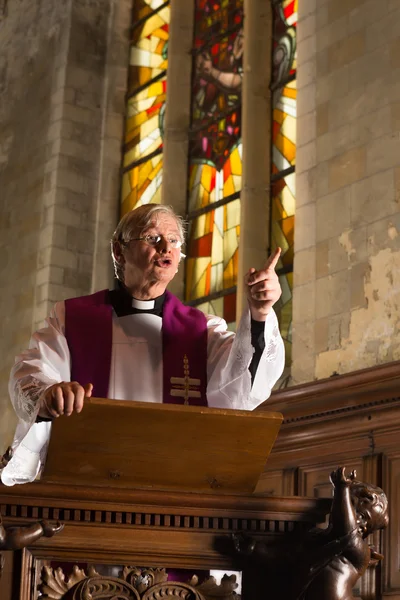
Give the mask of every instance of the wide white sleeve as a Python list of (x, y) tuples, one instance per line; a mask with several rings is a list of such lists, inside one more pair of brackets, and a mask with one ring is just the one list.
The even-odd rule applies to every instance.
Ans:
[(64, 303), (57, 303), (46, 321), (46, 326), (33, 334), (29, 344), (29, 348), (16, 357), (14, 366), (11, 371), (9, 383), (9, 392), (12, 403), (19, 420), (12, 445), (13, 457), (1, 474), (2, 482), (6, 485), (11, 485), (33, 481), (39, 470), (45, 456), (52, 423), (48, 422), (36, 423), (41, 397), (47, 388), (56, 383), (70, 380), (70, 356), (67, 342), (64, 334), (65, 314), (65, 308)]
[(265, 339), (265, 347), (261, 356), (253, 384), (251, 382), (251, 375), (248, 368), (253, 357), (254, 349), (251, 343), (251, 324), (250, 311), (246, 308), (238, 325), (236, 334), (227, 330), (226, 322), (221, 318), (213, 316), (208, 316), (208, 358), (207, 373), (208, 377), (207, 394), (209, 407), (228, 408), (246, 410), (252, 410), (269, 397), (272, 389), (284, 369), (284, 345), (280, 335), (276, 316), (273, 309), (269, 314), (265, 323), (264, 335)]
[(33, 334), (29, 344), (29, 348), (16, 357), (14, 365), (11, 371), (9, 383), (9, 394), (19, 420), (30, 425), (35, 422), (39, 409), (39, 401), (44, 391), (50, 386), (61, 381), (70, 381), (70, 355), (68, 345), (64, 334), (65, 316), (65, 303), (57, 303), (46, 321), (46, 326)]

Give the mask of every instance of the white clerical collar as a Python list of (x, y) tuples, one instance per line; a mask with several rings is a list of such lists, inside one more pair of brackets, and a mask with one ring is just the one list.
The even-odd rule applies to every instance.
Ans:
[(155, 300), (141, 300), (134, 298), (132, 298), (132, 308), (134, 308), (140, 310), (150, 310), (154, 309), (155, 304)]

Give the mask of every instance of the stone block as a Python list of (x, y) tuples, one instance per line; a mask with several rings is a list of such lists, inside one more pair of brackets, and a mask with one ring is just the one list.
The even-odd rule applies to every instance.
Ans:
[(315, 170), (316, 176), (315, 174), (316, 186), (316, 192), (317, 198), (327, 195), (329, 192), (329, 162), (321, 162), (317, 164)]
[(315, 353), (323, 352), (328, 350), (329, 340), (329, 326), (330, 318), (323, 318), (315, 321), (314, 342), (315, 349)]
[(400, 246), (400, 212), (372, 223), (367, 226), (367, 242), (368, 256), (374, 256), (380, 252), (384, 248), (388, 248), (394, 252), (399, 250)]
[(297, 120), (297, 129), (296, 133), (297, 143), (297, 154), (300, 147), (306, 145), (310, 142), (315, 139), (316, 135), (316, 110), (303, 116)]
[(329, 21), (334, 21), (347, 14), (351, 11), (360, 6), (364, 6), (365, 0), (329, 0), (328, 5), (328, 9)]
[(324, 4), (319, 4), (317, 9), (316, 12), (316, 30), (318, 31), (325, 27), (328, 23), (329, 21), (328, 6), (325, 2)]
[[(350, 82), (348, 72), (348, 66), (346, 65), (341, 69), (328, 74), (326, 71), (318, 75), (316, 83), (316, 102), (317, 106), (324, 104), (328, 104), (334, 108), (336, 102), (340, 101), (343, 102), (343, 100), (349, 92), (350, 86)], [(344, 119), (343, 120), (344, 115), (342, 113), (342, 124)]]
[(349, 150), (338, 156), (328, 161), (329, 179), (329, 189), (333, 191), (353, 183), (361, 179), (365, 176), (366, 172), (367, 154), (365, 146), (361, 146)]
[(350, 63), (364, 54), (366, 42), (365, 41), (365, 31), (359, 31), (331, 45), (328, 50), (328, 69), (331, 71), (338, 69)]
[(90, 126), (94, 126), (97, 121), (98, 117), (95, 110), (79, 106), (73, 105), (66, 103), (64, 106), (64, 111), (63, 116), (66, 121), (70, 121), (78, 123), (82, 123)]
[(326, 50), (321, 50), (316, 53), (316, 72), (317, 82), (322, 77), (329, 73), (329, 56), (328, 49), (324, 49)]
[(315, 204), (307, 204), (297, 209), (296, 214), (295, 243), (296, 252), (300, 251), (315, 245), (316, 234), (315, 231)]
[(297, 102), (297, 116), (298, 118), (315, 110), (316, 102), (316, 84), (312, 83), (298, 91)]
[(315, 361), (314, 338), (314, 321), (305, 321), (293, 325), (292, 337), (293, 341), (292, 358), (293, 358), (292, 369), (292, 378), (293, 384), (298, 384), (311, 381), (315, 378)]
[[(393, 125), (397, 120), (394, 114), (397, 111), (388, 105), (382, 107), (378, 110), (366, 115), (362, 115), (357, 119), (350, 123), (350, 138), (349, 143), (352, 145), (360, 146), (367, 143), (372, 140), (387, 134), (395, 128)], [(398, 123), (400, 129), (400, 104), (399, 102)]]
[(296, 81), (298, 91), (304, 87), (306, 87), (312, 83), (315, 83), (316, 79), (316, 61), (313, 59), (298, 64)]
[(81, 228), (68, 227), (67, 232), (66, 248), (71, 251), (78, 253), (86, 253), (93, 254), (94, 251), (93, 234), (91, 231), (81, 229)]
[[(300, 174), (296, 173), (296, 207), (297, 209), (305, 204), (314, 203), (316, 199), (316, 169), (314, 168)], [(399, 182), (399, 195), (400, 193), (400, 180)]]
[(315, 306), (315, 318), (318, 319), (349, 311), (350, 309), (350, 287), (349, 285), (350, 271), (347, 269), (324, 278), (317, 279), (316, 283)]
[(316, 141), (314, 140), (303, 146), (297, 148), (296, 165), (296, 172), (300, 174), (313, 168), (316, 164)]
[(370, 52), (367, 52), (351, 62), (348, 66), (349, 76), (349, 80), (353, 89), (357, 89), (360, 88), (360, 95), (365, 93), (363, 86), (373, 81), (381, 78), (384, 74), (389, 72), (390, 68), (390, 54), (388, 45), (383, 45)]
[(348, 36), (348, 19), (347, 14), (333, 22), (329, 22), (326, 26), (318, 30), (316, 34), (317, 38), (317, 53), (340, 41)]
[(307, 15), (305, 18), (299, 20), (297, 27), (297, 42), (300, 43), (307, 38), (315, 35), (316, 31), (316, 17), (315, 13)]
[(351, 309), (366, 308), (368, 307), (368, 303), (365, 292), (365, 278), (370, 268), (368, 262), (364, 262), (352, 266), (351, 270), (350, 285), (350, 301)]
[(347, 269), (349, 265), (349, 257), (344, 246), (340, 242), (340, 237), (334, 237), (329, 240), (329, 257), (328, 262), (329, 270), (329, 274), (333, 274), (343, 270)]
[(318, 0), (303, 0), (303, 2), (299, 4), (298, 13), (298, 17), (300, 21), (316, 11), (317, 1)]
[(350, 144), (350, 127), (348, 123), (342, 126), (318, 137), (317, 140), (317, 160), (322, 162), (330, 159), (346, 151)]
[(394, 174), (392, 168), (354, 183), (351, 187), (350, 197), (351, 209), (351, 219), (353, 227), (359, 227), (364, 224), (371, 223), (380, 219), (384, 216), (391, 215), (398, 212), (398, 206), (395, 199), (394, 180)]
[(315, 319), (315, 282), (311, 282), (302, 286), (294, 287), (293, 292), (293, 323), (296, 325), (305, 321), (311, 321)]
[(317, 243), (316, 248), (316, 278), (326, 277), (329, 273), (329, 240), (325, 240), (325, 241)]
[(78, 261), (76, 253), (72, 251), (65, 249), (54, 247), (51, 250), (50, 258), (48, 264), (63, 268), (69, 268), (76, 269)]
[(298, 51), (298, 60), (299, 64), (301, 64), (314, 59), (316, 51), (316, 38), (314, 35), (304, 39), (300, 42), (298, 42), (297, 53)]
[(329, 102), (325, 102), (320, 104), (317, 103), (316, 118), (316, 132), (317, 136), (321, 136), (328, 132), (329, 128)]
[(398, 5), (397, 10), (387, 13), (381, 12), (378, 18), (371, 22), (366, 29), (367, 50), (372, 50), (383, 44), (391, 43), (400, 37), (400, 10)]
[(63, 284), (64, 269), (59, 267), (49, 265), (36, 271), (36, 283), (38, 286), (46, 284), (52, 282), (50, 283)]
[(346, 313), (332, 316), (329, 320), (328, 339), (328, 350), (334, 350), (342, 347), (342, 341), (348, 339), (349, 335), (350, 325), (350, 313), (348, 312)]
[(315, 246), (298, 252), (296, 252), (294, 259), (294, 287), (302, 286), (315, 280), (316, 276), (316, 249)]
[(354, 229), (346, 230), (340, 235), (339, 240), (340, 245), (342, 246), (347, 254), (349, 266), (360, 262), (364, 262), (368, 259), (367, 226), (359, 226)]
[(351, 219), (350, 206), (350, 188), (346, 187), (341, 190), (318, 199), (316, 206), (316, 237), (317, 243), (339, 235), (345, 230), (350, 228)]

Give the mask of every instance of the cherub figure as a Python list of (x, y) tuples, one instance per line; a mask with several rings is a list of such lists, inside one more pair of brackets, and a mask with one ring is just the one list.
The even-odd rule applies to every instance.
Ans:
[(346, 478), (344, 466), (332, 472), (330, 478), (334, 488), (334, 497), (330, 517), (330, 524), (326, 530), (322, 530), (318, 537), (323, 543), (322, 547), (318, 544), (320, 559), (311, 566), (309, 578), (302, 595), (305, 600), (320, 600), (323, 596), (324, 600), (353, 600), (352, 590), (357, 581), (365, 572), (370, 563), (375, 560), (382, 560), (383, 556), (375, 551), (368, 543), (367, 538), (371, 533), (386, 528), (389, 520), (388, 513), (388, 503), (385, 493), (378, 487), (357, 481), (355, 470)]
[(268, 582), (268, 591), (286, 600), (355, 600), (352, 591), (357, 581), (365, 572), (368, 566), (374, 561), (384, 558), (369, 545), (367, 539), (370, 534), (388, 526), (388, 505), (386, 496), (380, 488), (356, 480), (355, 470), (346, 478), (344, 467), (340, 467), (329, 476), (334, 488), (334, 493), (329, 525), (326, 529), (314, 529), (301, 538), (289, 536), (277, 543), (265, 544), (253, 539), (244, 539), (239, 536), (234, 537), (235, 549), (256, 570), (263, 569), (263, 579)]
[[(58, 533), (63, 529), (64, 525), (58, 522), (54, 525), (45, 520), (31, 524), (31, 525), (16, 527), (4, 527), (0, 514), (0, 550), (18, 550), (23, 548), (32, 544), (41, 537), (51, 537)], [(0, 577), (4, 561), (4, 559), (0, 553)]]

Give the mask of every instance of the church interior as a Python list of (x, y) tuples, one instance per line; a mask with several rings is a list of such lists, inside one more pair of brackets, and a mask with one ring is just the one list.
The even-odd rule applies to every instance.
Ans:
[[(355, 585), (354, 598), (400, 600), (399, 539), (400, 443), (400, 287), (400, 233), (400, 0), (0, 0), (0, 280), (1, 290), (0, 457), (11, 444), (17, 420), (7, 392), (11, 365), (57, 302), (115, 286), (109, 243), (119, 219), (134, 208), (150, 203), (168, 204), (189, 223), (184, 258), (169, 289), (186, 304), (223, 318), (233, 332), (246, 304), (244, 276), (250, 265), (258, 269), (279, 246), (282, 250), (276, 269), (283, 294), (274, 307), (285, 349), (285, 368), (270, 397), (254, 411), (260, 415), (281, 412), (284, 420), (252, 493), (217, 495), (175, 490), (160, 498), (154, 490), (125, 490), (115, 480), (105, 489), (42, 482), (0, 489), (0, 597), (5, 600), (111, 598), (86, 587), (102, 566), (122, 597), (149, 600), (166, 581), (161, 568), (235, 571), (234, 562), (214, 549), (215, 537), (240, 533), (255, 535), (258, 544), (288, 532), (325, 524), (332, 500), (331, 475), (340, 467), (386, 493), (390, 519), (385, 531), (372, 531), (370, 541), (384, 559), (373, 560)], [(1, 518), (6, 527), (31, 525), (42, 520), (63, 523), (63, 531), (40, 530), (39, 539), (14, 552), (5, 548), (1, 567)], [(233, 579), (228, 579), (223, 593), (195, 580), (171, 597), (202, 600), (238, 597)], [(269, 585), (252, 564), (243, 568), (243, 600), (256, 600)]]

